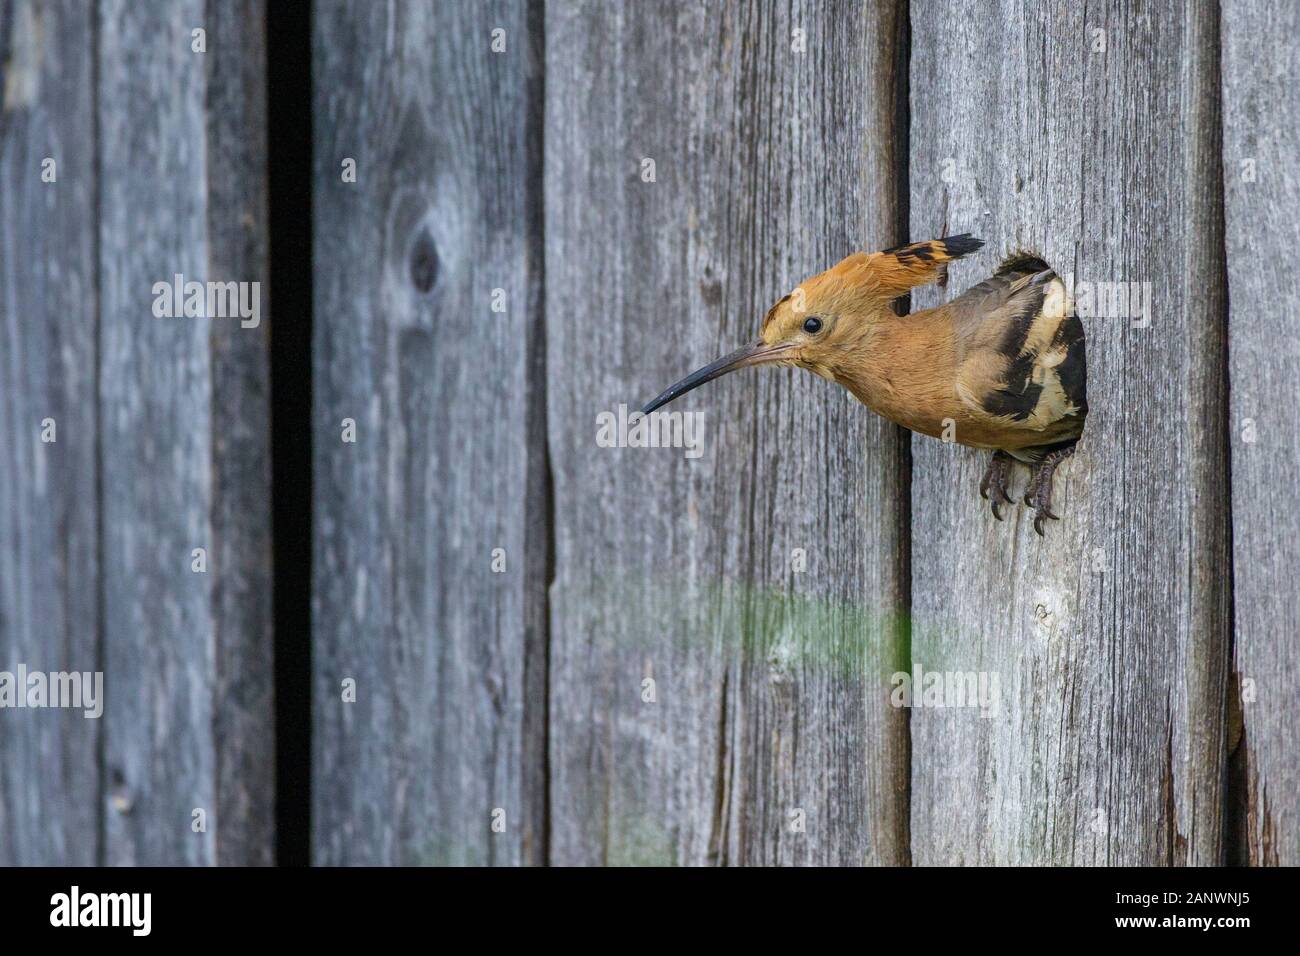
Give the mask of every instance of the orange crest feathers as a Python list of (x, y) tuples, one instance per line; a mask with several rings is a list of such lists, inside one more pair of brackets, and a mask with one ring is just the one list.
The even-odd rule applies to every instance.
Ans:
[(878, 275), (878, 282), (883, 293), (892, 298), (902, 295), (914, 287), (940, 279), (945, 275), (944, 266), (949, 262), (963, 257), (978, 250), (985, 244), (968, 233), (944, 238), (900, 246), (869, 256), (870, 261)]
[(867, 300), (890, 302), (917, 286), (944, 278), (946, 264), (978, 250), (984, 243), (968, 234), (964, 234), (905, 245), (874, 253), (854, 253), (824, 272), (809, 279), (774, 305), (765, 316), (762, 326), (764, 336), (780, 316), (792, 311), (798, 313), (821, 311), (835, 313)]

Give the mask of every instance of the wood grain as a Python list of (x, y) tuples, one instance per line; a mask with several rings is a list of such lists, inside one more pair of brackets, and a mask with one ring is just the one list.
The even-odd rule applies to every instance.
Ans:
[[(96, 617), (99, 586), (96, 477), (96, 273), (94, 235), (96, 159), (94, 149), (93, 10), (79, 1), (43, 3), (0, 2), (0, 296), (0, 551), (0, 670), (95, 672), (98, 666)], [(0, 865), (89, 865), (96, 862), (99, 776), (95, 753), (102, 723), (73, 710), (18, 710), (0, 709)], [(42, 161), (53, 158), (56, 182), (42, 182)], [(54, 443), (41, 442), (42, 421), (54, 419)]]
[[(312, 697), (312, 856), (316, 864), (1298, 864), (1300, 856), (1292, 570), (1300, 561), (1290, 499), (1300, 481), (1300, 447), (1287, 411), (1300, 403), (1294, 213), (1300, 204), (1295, 125), (1298, 11), (1252, 0), (1095, 4), (916, 0), (872, 3), (355, 2), (323, 0), (313, 10), (314, 242), (313, 441)], [(267, 864), (274, 861), (274, 781), (265, 11), (263, 0), (0, 0), (0, 669), (105, 671), (106, 713), (0, 709), (0, 864)], [(1039, 253), (1079, 284), (1133, 282), (1151, 297), (1147, 319), (1087, 314), (1091, 415), (1077, 454), (1056, 473), (1056, 521), (1040, 540), (1024, 506), (997, 524), (975, 492), (986, 455), (899, 431), (826, 382), (793, 370), (741, 371), (664, 409), (703, 414), (703, 451), (600, 447), (596, 415), (636, 406), (691, 370), (753, 338), (769, 304), (851, 251), (969, 231), (989, 242), (914, 306), (954, 297), (1015, 248)], [(153, 317), (153, 284), (174, 277), (261, 282), (261, 320)], [(909, 666), (996, 679), (991, 707), (892, 707), (892, 674)], [(57, 183), (40, 181), (45, 157), (57, 160)]]
[[(953, 267), (950, 291), (918, 294), (917, 306), (931, 305), (984, 277), (1007, 250), (1028, 247), (1080, 282), (1149, 281), (1153, 293), (1149, 325), (1113, 318), (1085, 318), (1091, 413), (1077, 454), (1057, 472), (1055, 501), (1061, 518), (1039, 539), (1023, 506), (999, 525), (975, 492), (986, 455), (918, 437), (913, 444), (913, 658), (928, 670), (980, 671), (1000, 678), (1001, 706), (993, 717), (971, 708), (923, 708), (912, 713), (912, 837), (917, 864), (1214, 864), (1221, 861), (1229, 612), (1224, 353), (1226, 298), (1223, 278), (1216, 20), (1196, 4), (1160, 3), (1139, 9), (1058, 3), (943, 4), (917, 0), (913, 4), (911, 219), (913, 239), (970, 230), (990, 242), (983, 252)], [(1093, 52), (1099, 29), (1106, 49)]]
[[(544, 429), (540, 399), (540, 62), (541, 26), (536, 8), (520, 3), (320, 3), (314, 13), (315, 125), (315, 438), (313, 854), (323, 864), (537, 864), (544, 859), (545, 563)], [(356, 443), (342, 442), (344, 418), (356, 421)], [(356, 183), (343, 182), (343, 160), (356, 160)], [(356, 681), (356, 702), (342, 701), (343, 681)], [(504, 51), (492, 52), (494, 29), (503, 29)], [(502, 290), (504, 311), (493, 311), (494, 290)], [(492, 571), (496, 548), (505, 570)]]
[(1300, 668), (1294, 630), (1295, 567), (1300, 566), (1300, 542), (1292, 501), (1300, 484), (1300, 443), (1296, 438), (1295, 409), (1300, 407), (1300, 350), (1294, 326), (1300, 300), (1295, 277), (1296, 212), (1300, 207), (1300, 148), (1294, 120), (1298, 104), (1294, 78), (1300, 65), (1295, 38), (1300, 27), (1300, 7), (1230, 0), (1222, 6), (1223, 165), (1229, 300), (1234, 619), (1237, 701), (1245, 727), (1234, 757), (1245, 783), (1245, 860), (1254, 865), (1300, 865), (1300, 732), (1295, 705), (1300, 698)]
[[(243, 328), (238, 318), (157, 318), (152, 314), (153, 284), (180, 274), (195, 281), (265, 281), (264, 51), (260, 3), (205, 7), (199, 3), (142, 4), (107, 0), (99, 5), (98, 79), (100, 362), (99, 376), (103, 585), (102, 654), (107, 703), (104, 719), (104, 861), (110, 864), (270, 863), (272, 798), (268, 441), (266, 313), (257, 329)], [(192, 51), (191, 30), (205, 28), (207, 53)], [(192, 571), (194, 548), (207, 549), (207, 572)], [(206, 814), (206, 831), (194, 832), (195, 809)]]
[(255, 328), (229, 320), (213, 320), (210, 330), (213, 481), (216, 489), (210, 512), (219, 570), (212, 593), (216, 654), (215, 687), (216, 799), (223, 816), (239, 822), (217, 833), (217, 864), (266, 865), (274, 862), (275, 738), (269, 731), (274, 702), (270, 470), (270, 401), (269, 338), (274, 318), (270, 310), (268, 217), (265, 0), (207, 0), (205, 21), (209, 42), (206, 67), (208, 270), (215, 280), (260, 281), (261, 323)]
[[(905, 714), (888, 704), (888, 677), (904, 658), (906, 587), (906, 454), (897, 431), (818, 378), (787, 370), (737, 373), (666, 408), (704, 414), (703, 457), (691, 460), (679, 449), (597, 447), (597, 414), (637, 406), (689, 371), (755, 337), (765, 309), (803, 279), (857, 249), (890, 246), (895, 238), (893, 94), (896, 12), (891, 4), (682, 4), (668, 6), (588, 2), (546, 5), (546, 243), (549, 436), (554, 475), (556, 552), (552, 597), (550, 731), (553, 864), (901, 863), (907, 858)], [(807, 571), (792, 570), (794, 549), (806, 551)], [(643, 179), (646, 158), (655, 162), (655, 182)]]

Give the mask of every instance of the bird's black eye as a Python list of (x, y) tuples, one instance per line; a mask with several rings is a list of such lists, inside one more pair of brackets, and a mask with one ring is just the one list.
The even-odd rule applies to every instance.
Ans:
[(820, 318), (814, 316), (806, 319), (803, 324), (803, 328), (806, 333), (814, 335), (821, 331), (823, 323)]

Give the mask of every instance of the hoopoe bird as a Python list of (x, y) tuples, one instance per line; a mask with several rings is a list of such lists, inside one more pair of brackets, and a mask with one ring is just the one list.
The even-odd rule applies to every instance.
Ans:
[(945, 285), (947, 263), (977, 251), (984, 243), (965, 234), (868, 253), (857, 253), (804, 282), (767, 311), (758, 340), (707, 365), (673, 385), (643, 407), (644, 415), (729, 371), (761, 364), (802, 367), (842, 386), (874, 412), (914, 432), (993, 452), (979, 489), (998, 521), (1002, 520), (1001, 505), (1013, 502), (1008, 490), (1011, 463), (1018, 460), (1033, 469), (1023, 502), (1035, 510), (1034, 529), (1041, 537), (1045, 519), (1057, 520), (1051, 504), (1053, 474), (1059, 463), (1072, 454), (1087, 415), (1085, 340), (1062, 281), (1041, 258), (1020, 252), (1004, 260), (993, 275), (944, 305), (903, 316), (896, 315), (892, 303), (913, 288), (936, 280)]

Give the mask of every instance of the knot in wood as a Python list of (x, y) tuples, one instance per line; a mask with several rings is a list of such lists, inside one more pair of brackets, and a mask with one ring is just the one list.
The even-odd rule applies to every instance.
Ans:
[(419, 293), (426, 294), (431, 291), (437, 281), (439, 269), (439, 260), (434, 240), (427, 228), (421, 228), (412, 246), (410, 256), (410, 269), (411, 281)]

